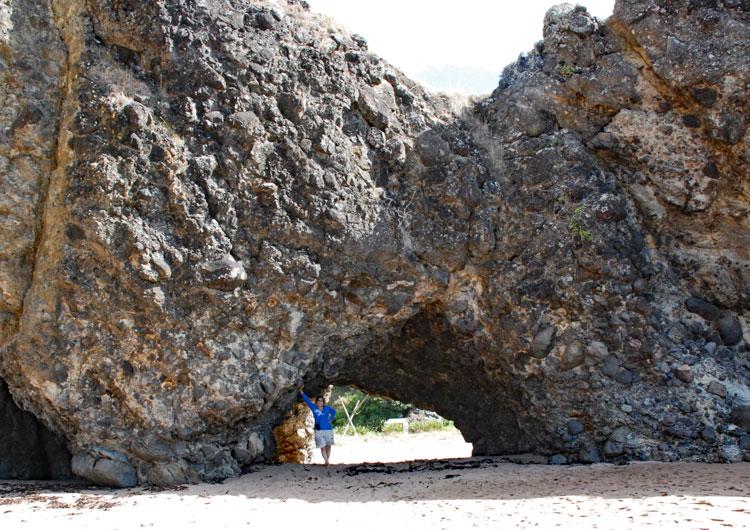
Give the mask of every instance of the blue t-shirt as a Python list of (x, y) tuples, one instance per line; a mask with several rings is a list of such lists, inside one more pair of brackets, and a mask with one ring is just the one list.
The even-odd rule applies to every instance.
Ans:
[(301, 392), (302, 397), (311, 410), (315, 420), (315, 430), (333, 430), (332, 423), (337, 413), (335, 409), (327, 405), (320, 409), (317, 406), (304, 392)]

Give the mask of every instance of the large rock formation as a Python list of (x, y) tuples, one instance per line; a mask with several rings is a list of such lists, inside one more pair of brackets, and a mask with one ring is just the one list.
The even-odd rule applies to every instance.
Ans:
[(110, 485), (221, 479), (274, 455), (272, 431), (291, 409), (300, 385), (348, 384), (430, 408), (455, 421), (477, 454), (533, 451), (583, 463), (608, 458), (733, 461), (750, 456), (746, 421), (750, 381), (744, 314), (750, 306), (748, 200), (750, 60), (750, 9), (745, 1), (621, 0), (605, 23), (568, 4), (548, 12), (544, 41), (504, 72), (495, 93), (465, 108), (425, 91), (367, 51), (365, 41), (333, 26), (296, 0), (3, 0), (0, 4), (3, 119), (0, 272), (0, 371), (16, 401), (68, 440), (74, 473)]

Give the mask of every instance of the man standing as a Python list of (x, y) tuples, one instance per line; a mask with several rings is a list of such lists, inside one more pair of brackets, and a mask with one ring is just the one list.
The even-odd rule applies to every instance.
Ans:
[(336, 410), (331, 407), (326, 405), (325, 399), (321, 396), (317, 397), (315, 403), (303, 392), (301, 392), (302, 397), (311, 410), (313, 414), (315, 422), (315, 439), (316, 447), (321, 449), (321, 453), (324, 459), (326, 467), (328, 466), (331, 452), (331, 448), (334, 443), (334, 436), (332, 422), (336, 415)]

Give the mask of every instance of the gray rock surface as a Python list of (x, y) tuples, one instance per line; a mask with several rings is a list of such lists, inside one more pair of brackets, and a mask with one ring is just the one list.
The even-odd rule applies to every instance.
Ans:
[(89, 452), (75, 454), (71, 461), (72, 472), (79, 476), (87, 478), (98, 484), (116, 487), (132, 487), (138, 484), (136, 470), (128, 461), (126, 456), (118, 452), (104, 449), (92, 448)]
[[(734, 407), (748, 405), (750, 370), (742, 332), (750, 299), (747, 177), (750, 173), (750, 14), (744, 3), (640, 0), (619, 0), (609, 21), (595, 20), (582, 7), (558, 6), (545, 16), (543, 41), (505, 70), (494, 93), (464, 106), (427, 92), (368, 51), (365, 42), (308, 10), (304, 2), (253, 0), (4, 0), (0, 5), (2, 96), (0, 231), (0, 372), (15, 400), (67, 440), (78, 475), (109, 485), (219, 480), (274, 457), (273, 428), (281, 426), (303, 384), (312, 391), (331, 383), (348, 384), (414, 404), (454, 420), (477, 455), (533, 451), (578, 462), (623, 459), (734, 461), (742, 450), (726, 425)], [(576, 435), (568, 431), (570, 417), (587, 427)], [(698, 434), (714, 427), (716, 441)]]
[(724, 343), (729, 346), (736, 346), (742, 339), (742, 329), (739, 321), (736, 317), (730, 316), (721, 318), (717, 323), (717, 328)]
[(553, 455), (549, 457), (548, 462), (548, 464), (553, 465), (564, 465), (568, 463), (568, 459), (565, 455), (559, 454), (555, 455)]

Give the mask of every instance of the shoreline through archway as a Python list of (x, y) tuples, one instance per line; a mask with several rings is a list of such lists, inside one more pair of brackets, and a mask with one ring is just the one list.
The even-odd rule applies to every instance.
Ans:
[[(460, 431), (453, 422), (431, 411), (418, 408), (412, 405), (374, 395), (352, 387), (335, 386), (330, 393), (329, 404), (339, 412), (334, 422), (335, 444), (331, 464), (392, 463), (420, 460), (438, 460), (472, 457), (472, 444), (465, 441)], [(313, 450), (310, 463), (322, 465), (323, 461), (319, 451)]]

